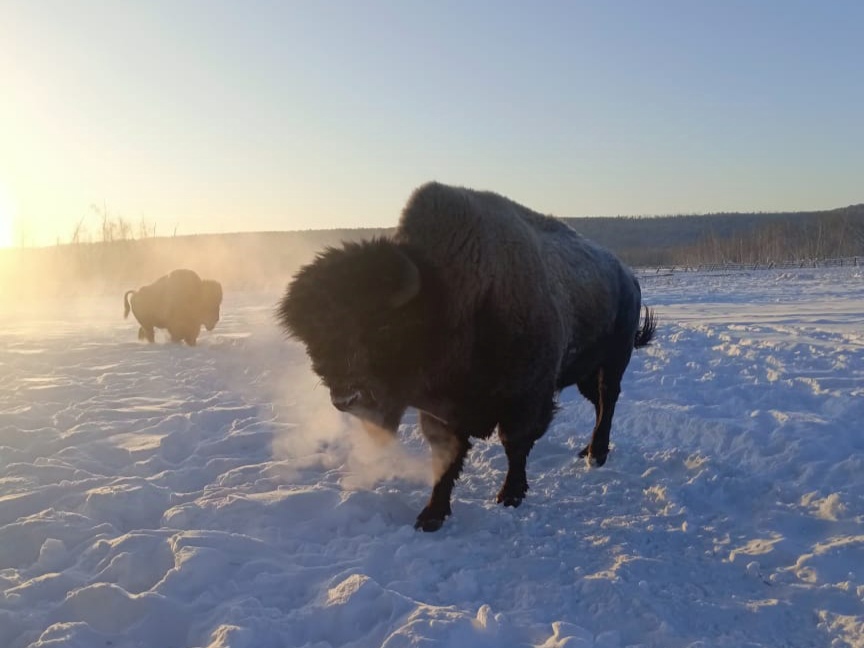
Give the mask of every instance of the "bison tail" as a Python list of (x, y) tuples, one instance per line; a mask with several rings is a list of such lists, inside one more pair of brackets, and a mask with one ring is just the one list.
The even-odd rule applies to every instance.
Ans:
[(646, 306), (644, 306), (644, 311), (643, 322), (636, 334), (634, 342), (634, 347), (638, 349), (646, 346), (653, 340), (657, 323), (654, 311)]
[(124, 319), (128, 317), (130, 311), (130, 307), (129, 296), (137, 291), (132, 290), (128, 290), (124, 295)]

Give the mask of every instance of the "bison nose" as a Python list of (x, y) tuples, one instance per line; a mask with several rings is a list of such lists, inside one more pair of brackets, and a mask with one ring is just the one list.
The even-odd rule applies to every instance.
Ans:
[(354, 391), (349, 393), (339, 394), (331, 391), (331, 401), (334, 406), (341, 411), (347, 412), (359, 399), (360, 395), (359, 391)]

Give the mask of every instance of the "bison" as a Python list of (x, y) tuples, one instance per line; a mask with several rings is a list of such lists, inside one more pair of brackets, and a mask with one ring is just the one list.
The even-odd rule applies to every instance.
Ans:
[(632, 272), (610, 252), (583, 237), (560, 220), (533, 211), (501, 195), (431, 182), (418, 188), (409, 199), (394, 235), (329, 247), (295, 273), (277, 307), (276, 317), (288, 334), (304, 343), (314, 370), (329, 389), (332, 405), (395, 437), (402, 415), (409, 406), (418, 410), (421, 430), (432, 450), (435, 483), (427, 505), (417, 517), (415, 528), (435, 532), (451, 513), (451, 495), (474, 437), (486, 439), (497, 429), (509, 467), (496, 501), (517, 508), (527, 493), (526, 462), (535, 441), (544, 434), (555, 413), (557, 394), (572, 384), (595, 406), (596, 419), (591, 440), (579, 454), (600, 467), (609, 453), (610, 427), (623, 376), (633, 350), (651, 342), (657, 324), (652, 310), (642, 306), (640, 285)]
[(194, 271), (187, 269), (177, 269), (146, 286), (126, 292), (124, 296), (124, 318), (128, 317), (130, 309), (140, 325), (138, 336), (139, 340), (155, 341), (155, 328), (167, 329), (173, 342), (177, 343), (184, 341), (191, 346), (195, 346), (202, 324), (211, 332), (219, 320), (223, 294), (221, 284), (214, 280), (202, 280)]

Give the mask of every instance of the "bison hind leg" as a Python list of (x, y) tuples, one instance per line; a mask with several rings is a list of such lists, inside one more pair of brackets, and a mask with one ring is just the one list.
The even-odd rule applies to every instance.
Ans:
[(508, 471), (497, 497), (497, 502), (507, 507), (518, 507), (527, 494), (528, 486), (526, 470), (528, 456), (536, 440), (544, 434), (555, 414), (556, 407), (553, 397), (536, 397), (529, 403), (521, 402), (510, 408), (510, 414), (502, 419), (499, 425), (499, 436), (504, 447), (508, 462)]
[[(580, 393), (590, 402), (594, 405), (595, 411), (595, 429), (601, 417), (601, 404), (599, 390), (599, 376), (598, 371), (594, 371), (586, 377), (577, 379), (576, 384)], [(581, 458), (589, 457), (591, 450), (591, 441), (577, 454)], [(605, 456), (601, 462), (605, 463)]]
[(151, 327), (146, 328), (141, 325), (138, 332), (138, 340), (145, 340), (151, 343), (155, 343), (155, 330)]
[(599, 368), (584, 385), (579, 383), (580, 390), (595, 406), (596, 418), (591, 440), (579, 453), (579, 457), (588, 459), (589, 463), (597, 467), (603, 466), (608, 458), (611, 426), (616, 406), (620, 393), (620, 384), (629, 355), (625, 361)]

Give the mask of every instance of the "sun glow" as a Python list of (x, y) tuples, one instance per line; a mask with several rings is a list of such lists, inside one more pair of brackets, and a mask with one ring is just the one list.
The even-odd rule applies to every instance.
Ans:
[(0, 184), (0, 248), (12, 247), (14, 244), (15, 235), (14, 220), (15, 216), (12, 201), (9, 195)]

